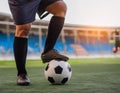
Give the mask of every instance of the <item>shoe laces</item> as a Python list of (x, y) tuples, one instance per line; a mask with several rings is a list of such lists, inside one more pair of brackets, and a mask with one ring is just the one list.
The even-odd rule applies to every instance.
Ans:
[(56, 52), (59, 53), (58, 50), (54, 49), (52, 50)]

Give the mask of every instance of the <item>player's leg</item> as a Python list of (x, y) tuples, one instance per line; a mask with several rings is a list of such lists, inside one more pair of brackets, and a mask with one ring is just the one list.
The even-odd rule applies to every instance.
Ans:
[(13, 45), (14, 49), (14, 55), (17, 69), (18, 73), (18, 75), (17, 84), (22, 85), (28, 85), (30, 82), (27, 76), (26, 65), (26, 58), (27, 54), (28, 42), (28, 34), (30, 30), (31, 25), (29, 22), (28, 24), (20, 25), (16, 25), (16, 31), (14, 41), (14, 47)]
[(50, 5), (46, 8), (46, 10), (54, 15), (51, 19), (49, 24), (48, 31), (48, 35), (46, 41), (44, 52), (45, 53), (52, 49), (53, 49), (55, 43), (61, 31), (64, 24), (65, 17), (66, 11), (66, 6), (64, 2), (62, 1), (58, 1)]
[(59, 35), (63, 27), (66, 13), (67, 8), (65, 3), (61, 0), (59, 1), (57, 1), (52, 4), (50, 4), (50, 5), (46, 7), (46, 9), (48, 12), (53, 14), (53, 16), (50, 21), (48, 29), (48, 33), (45, 45), (44, 52), (43, 52), (41, 57), (43, 62), (43, 63), (47, 61), (47, 62), (53, 59), (57, 59), (67, 61), (69, 58), (65, 56), (60, 54), (53, 49)]
[(32, 23), (35, 19), (35, 17), (40, 1), (42, 0), (8, 0), (8, 1), (10, 8), (14, 21), (16, 25), (16, 31), (14, 41), (14, 47), (13, 45), (14, 51), (14, 55), (17, 69), (18, 73), (18, 75), (17, 84), (22, 85), (28, 85), (30, 82), (27, 76), (26, 65), (27, 47), (28, 49), (28, 34), (30, 30), (31, 26), (31, 21)]

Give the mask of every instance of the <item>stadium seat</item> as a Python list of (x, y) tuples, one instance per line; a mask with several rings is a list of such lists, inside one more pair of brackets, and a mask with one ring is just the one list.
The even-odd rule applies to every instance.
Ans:
[[(84, 42), (81, 42), (80, 45), (81, 46), (87, 51), (87, 53), (91, 54), (92, 53), (102, 53), (100, 52), (110, 53), (112, 50), (114, 46), (115, 45), (111, 45), (111, 44), (98, 41), (97, 41), (93, 44), (88, 44)], [(40, 54), (41, 51), (43, 51), (44, 46), (46, 38), (46, 36), (42, 36), (42, 42), (39, 42), (39, 37), (38, 35), (30, 34), (29, 38), (28, 47), (28, 53), (31, 54)], [(13, 46), (14, 34), (7, 34), (0, 32), (0, 54), (10, 53), (13, 54)], [(71, 54), (75, 54), (75, 50), (72, 46), (72, 44), (75, 44), (74, 39), (68, 36), (66, 36), (65, 39), (65, 45), (62, 41), (61, 38), (58, 38), (57, 43), (56, 41), (55, 49), (56, 49), (61, 52), (64, 52), (65, 49), (67, 51), (65, 51), (66, 53)], [(40, 44), (38, 43), (42, 43), (42, 49), (40, 49)]]

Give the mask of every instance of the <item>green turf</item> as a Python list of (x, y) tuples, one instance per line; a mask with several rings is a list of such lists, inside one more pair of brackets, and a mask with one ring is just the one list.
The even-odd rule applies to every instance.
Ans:
[(29, 75), (29, 77), (31, 81), (31, 85), (29, 86), (17, 86), (16, 83), (16, 72), (15, 63), (12, 61), (0, 61), (0, 93), (120, 93), (120, 58), (98, 58), (94, 59), (73, 59), (69, 61), (72, 67), (73, 74), (71, 79), (67, 84), (63, 85), (53, 85), (49, 84), (47, 80), (44, 77), (43, 71), (45, 66), (46, 65), (42, 64), (39, 60), (28, 60), (27, 64), (27, 68)]

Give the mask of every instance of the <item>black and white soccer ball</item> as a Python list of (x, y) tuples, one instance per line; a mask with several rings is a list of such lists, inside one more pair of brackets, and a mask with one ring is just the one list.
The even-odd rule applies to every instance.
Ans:
[(71, 79), (72, 72), (70, 64), (67, 62), (61, 61), (53, 60), (49, 62), (45, 68), (44, 73), (46, 79), (52, 84), (57, 84), (61, 85), (66, 83), (67, 82)]

